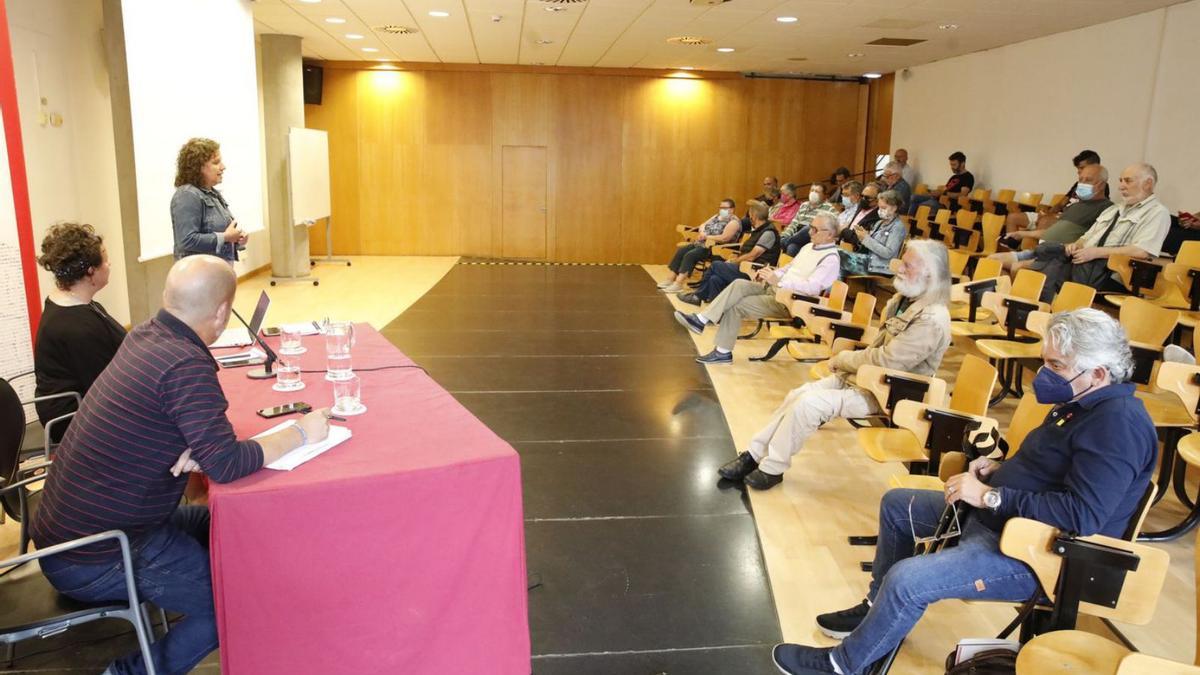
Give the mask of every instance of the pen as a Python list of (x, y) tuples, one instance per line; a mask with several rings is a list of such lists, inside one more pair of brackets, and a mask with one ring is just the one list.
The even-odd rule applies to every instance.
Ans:
[(344, 422), (348, 420), (345, 418), (330, 414), (331, 415), (327, 415), (327, 419), (332, 420)]

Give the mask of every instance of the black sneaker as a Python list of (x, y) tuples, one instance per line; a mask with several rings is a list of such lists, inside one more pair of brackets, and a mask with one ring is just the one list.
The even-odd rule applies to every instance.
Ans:
[(694, 293), (681, 293), (676, 296), (681, 302), (697, 306), (700, 306), (702, 303), (701, 299)]
[(703, 364), (730, 364), (733, 360), (732, 352), (727, 352), (723, 353), (714, 348), (710, 353), (702, 356), (696, 357), (696, 361)]
[(718, 474), (723, 478), (733, 481), (740, 481), (744, 479), (746, 475), (758, 468), (758, 462), (751, 456), (749, 452), (742, 452), (733, 460), (727, 463), (718, 469)]
[(772, 653), (774, 663), (780, 672), (790, 675), (813, 675), (831, 673), (836, 673), (830, 658), (831, 648), (819, 648), (787, 643), (782, 643), (775, 646)]
[(845, 610), (818, 615), (816, 621), (822, 633), (831, 638), (838, 639), (843, 639), (856, 629), (865, 618), (870, 610), (867, 600), (863, 600), (860, 604)]
[(782, 473), (778, 475), (766, 473), (759, 469), (755, 469), (744, 477), (744, 483), (748, 486), (759, 491), (769, 489), (777, 485), (783, 481)]

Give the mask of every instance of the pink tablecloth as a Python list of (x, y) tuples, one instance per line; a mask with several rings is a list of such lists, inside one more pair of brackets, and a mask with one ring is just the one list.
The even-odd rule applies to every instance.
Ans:
[[(358, 325), (354, 359), (369, 412), (342, 423), (352, 429), (353, 438), (291, 472), (264, 470), (236, 482), (210, 486), (212, 570), (224, 675), (314, 674), (527, 674), (531, 670), (519, 463), (517, 454), (418, 368), (367, 372), (365, 368), (413, 363), (367, 325)], [(304, 374), (305, 390), (293, 393), (274, 392), (269, 381), (248, 380), (243, 369), (222, 370), (221, 380), (230, 404), (230, 417), (241, 438), (256, 434), (281, 421), (258, 418), (254, 410), (299, 399), (322, 408), (331, 404), (331, 386), (318, 374)], [(303, 368), (324, 369), (324, 347), (319, 337), (307, 337)]]

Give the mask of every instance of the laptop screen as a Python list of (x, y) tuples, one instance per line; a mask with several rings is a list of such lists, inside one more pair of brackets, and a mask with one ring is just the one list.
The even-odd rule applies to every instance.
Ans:
[(264, 290), (260, 295), (254, 312), (249, 323), (249, 330), (251, 341), (255, 340), (259, 332), (265, 317), (265, 315), (270, 304), (270, 299)]

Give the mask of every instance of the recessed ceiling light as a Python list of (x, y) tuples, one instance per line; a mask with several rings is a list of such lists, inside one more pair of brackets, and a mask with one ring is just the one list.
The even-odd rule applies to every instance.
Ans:
[(361, 40), (364, 36), (360, 34), (350, 33), (345, 35), (346, 38), (350, 40)]
[(325, 22), (332, 24), (342, 24), (346, 23), (346, 19), (338, 17), (326, 17)]
[(323, 0), (299, 0), (303, 3), (308, 4), (317, 4), (321, 2)]
[(380, 51), (376, 48), (372, 47), (365, 47), (361, 49), (363, 52), (372, 53)]
[(798, 21), (798, 18), (794, 16), (778, 16), (775, 20), (781, 23), (793, 23)]
[(940, 30), (955, 30), (958, 28), (958, 24), (948, 23), (946, 24), (941, 24), (938, 26)]
[(735, 51), (735, 48), (727, 47), (721, 47), (716, 50), (717, 51), (723, 53), (730, 53)]
[(882, 73), (873, 72), (868, 73), (864, 73), (863, 77), (869, 79), (878, 79), (882, 77)]
[(850, 53), (846, 55), (850, 58), (860, 58), (864, 56), (864, 54), (862, 53)]
[(543, 39), (538, 39), (534, 42), (539, 45), (549, 45), (554, 43), (554, 41), (553, 40)]
[(434, 11), (429, 11), (428, 14), (429, 16), (439, 18), (444, 18), (450, 16), (449, 12), (436, 10)]
[(545, 11), (554, 13), (564, 11), (567, 9), (566, 7), (552, 5), (546, 6), (544, 8)]

